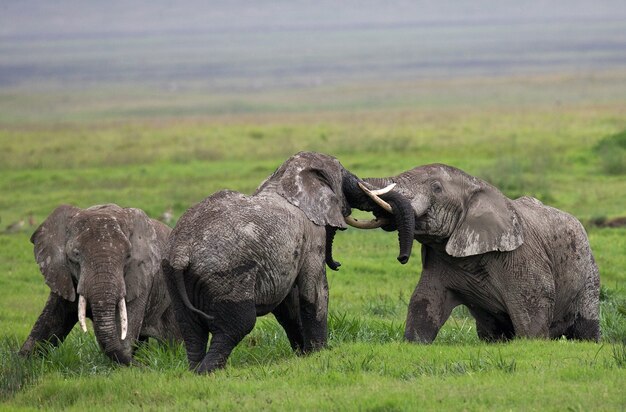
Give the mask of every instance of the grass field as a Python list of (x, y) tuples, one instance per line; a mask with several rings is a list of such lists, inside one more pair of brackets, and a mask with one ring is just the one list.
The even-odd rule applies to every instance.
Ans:
[[(301, 150), (316, 150), (336, 156), (346, 167), (361, 177), (391, 175), (423, 163), (446, 162), (486, 179), (513, 197), (526, 193), (573, 214), (586, 223), (594, 219), (626, 216), (626, 101), (617, 93), (624, 88), (620, 72), (591, 78), (553, 76), (459, 82), (445, 88), (442, 82), (420, 95), (407, 92), (374, 108), (357, 103), (384, 91), (367, 86), (348, 89), (338, 108), (330, 103), (320, 106), (324, 95), (312, 96), (308, 106), (285, 110), (291, 100), (279, 95), (262, 95), (257, 103), (262, 109), (230, 114), (189, 110), (199, 104), (194, 95), (175, 101), (135, 94), (123, 104), (109, 96), (59, 98), (59, 90), (45, 94), (3, 93), (0, 98), (0, 162), (0, 214), (2, 227), (31, 213), (39, 223), (61, 202), (84, 206), (107, 202), (142, 208), (154, 218), (171, 206), (176, 217), (209, 194), (224, 187), (249, 193), (287, 157)], [(336, 236), (335, 257), (343, 263), (339, 272), (329, 272), (330, 295), (329, 348), (305, 358), (292, 355), (286, 337), (272, 316), (259, 319), (255, 329), (234, 352), (225, 370), (201, 378), (187, 371), (184, 349), (151, 343), (138, 349), (138, 365), (129, 368), (113, 365), (98, 349), (92, 332), (85, 336), (76, 328), (64, 344), (35, 359), (23, 360), (14, 355), (43, 307), (48, 291), (34, 261), (28, 239), (35, 227), (26, 227), (18, 233), (0, 235), (0, 409), (145, 409), (408, 410), (623, 410), (626, 406), (626, 228), (600, 228), (588, 225), (589, 239), (601, 272), (603, 342), (597, 343), (516, 340), (505, 344), (485, 344), (477, 340), (474, 322), (464, 308), (457, 308), (432, 346), (410, 345), (402, 340), (407, 303), (421, 273), (418, 249), (407, 266), (396, 263), (397, 235), (382, 232), (349, 230)], [(567, 98), (561, 103), (545, 97), (561, 90)], [(490, 103), (477, 105), (472, 102), (473, 91)], [(451, 93), (437, 102), (433, 98), (442, 87)], [(273, 98), (281, 105), (267, 106)]]

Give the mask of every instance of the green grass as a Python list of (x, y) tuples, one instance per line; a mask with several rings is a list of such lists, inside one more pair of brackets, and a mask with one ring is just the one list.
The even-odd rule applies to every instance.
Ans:
[[(335, 258), (343, 263), (339, 272), (328, 272), (330, 291), (329, 348), (308, 357), (293, 355), (283, 331), (271, 316), (260, 318), (253, 332), (236, 348), (225, 370), (200, 378), (187, 371), (184, 348), (151, 342), (137, 349), (136, 365), (127, 368), (114, 365), (101, 353), (92, 333), (85, 335), (76, 328), (59, 348), (42, 347), (44, 355), (25, 360), (15, 356), (44, 304), (48, 291), (33, 259), (29, 224), (18, 234), (0, 234), (0, 409), (144, 409), (441, 410), (618, 410), (626, 407), (623, 384), (626, 380), (626, 228), (588, 228), (591, 245), (602, 276), (602, 343), (518, 340), (504, 344), (484, 344), (477, 339), (474, 321), (466, 309), (457, 307), (432, 346), (410, 345), (402, 340), (408, 300), (419, 278), (420, 257), (418, 244), (408, 265), (397, 264), (397, 235), (376, 231), (349, 230), (336, 235)], [(347, 106), (343, 111), (298, 110), (268, 114), (202, 116), (184, 111), (160, 118), (138, 115), (109, 118), (100, 114), (116, 105), (105, 97), (91, 118), (81, 107), (75, 122), (70, 114), (57, 123), (44, 114), (33, 122), (7, 112), (0, 116), (0, 225), (5, 226), (31, 212), (39, 223), (61, 202), (84, 206), (107, 202), (142, 208), (155, 217), (171, 205), (177, 218), (191, 205), (218, 189), (227, 188), (249, 193), (287, 157), (300, 150), (317, 150), (334, 155), (359, 177), (392, 175), (423, 163), (446, 162), (492, 182), (510, 196), (532, 195), (583, 220), (626, 216), (626, 180), (612, 158), (606, 158), (606, 145), (618, 145), (626, 125), (624, 100), (608, 105), (582, 99), (557, 107), (542, 99), (538, 106), (510, 101), (500, 107), (442, 103), (441, 107), (413, 109), (409, 106), (373, 108)], [(28, 99), (18, 95), (13, 113), (28, 105)], [(545, 79), (546, 88), (563, 87), (560, 79)], [(567, 92), (584, 94), (584, 87)]]

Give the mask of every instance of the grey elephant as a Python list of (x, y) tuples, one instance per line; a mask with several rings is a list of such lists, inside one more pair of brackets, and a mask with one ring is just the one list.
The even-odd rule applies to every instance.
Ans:
[(171, 230), (168, 226), (150, 218), (141, 210), (133, 208), (122, 208), (114, 204), (105, 204), (84, 209), (62, 204), (38, 227), (31, 237), (36, 261), (51, 291), (46, 304), (27, 339), (20, 350), (20, 354), (27, 356), (33, 352), (37, 342), (47, 341), (56, 345), (63, 341), (78, 321), (86, 332), (86, 317), (92, 319), (96, 337), (99, 344), (110, 358), (122, 364), (131, 363), (134, 342), (152, 337), (167, 341), (181, 340), (160, 265), (162, 249)]
[(414, 168), (395, 177), (366, 179), (364, 190), (395, 184), (390, 194), (380, 196), (370, 193), (372, 201), (355, 207), (374, 212), (384, 230), (395, 230), (395, 222), (384, 220), (393, 207), (385, 202), (385, 196), (396, 192), (410, 201), (415, 217), (414, 237), (422, 244), (422, 274), (410, 301), (406, 323), (405, 337), (410, 341), (431, 343), (455, 306), (464, 304), (476, 320), (477, 333), (481, 339), (489, 341), (508, 339), (515, 337), (568, 338), (598, 341), (600, 337), (599, 318), (599, 273), (584, 229), (576, 218), (530, 197), (510, 200), (493, 186), (456, 168), (440, 164), (434, 164)]
[[(318, 153), (302, 152), (285, 161), (250, 197), (230, 190), (217, 192), (191, 208), (181, 217), (169, 238), (163, 268), (179, 325), (185, 342), (190, 368), (201, 374), (224, 367), (232, 350), (252, 329), (258, 316), (272, 312), (285, 331), (293, 349), (305, 353), (321, 348), (326, 345), (328, 294), (325, 263), (335, 270), (339, 265), (332, 258), (332, 240), (336, 230), (346, 228), (346, 218), (350, 224), (359, 226), (359, 222), (349, 217), (351, 209), (344, 191), (348, 191), (353, 200), (367, 201), (367, 197), (358, 186), (358, 178), (346, 170), (335, 158)], [(408, 235), (401, 245), (400, 260), (406, 260), (412, 240), (411, 226), (398, 224)], [(403, 211), (412, 213), (409, 204), (401, 196), (388, 198), (394, 205), (399, 222)], [(212, 336), (208, 353), (207, 344), (209, 332)]]

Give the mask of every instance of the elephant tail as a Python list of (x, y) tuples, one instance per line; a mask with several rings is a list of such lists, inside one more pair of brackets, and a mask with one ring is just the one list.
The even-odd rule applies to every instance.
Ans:
[(207, 314), (193, 306), (189, 299), (186, 289), (186, 287), (183, 275), (185, 268), (176, 268), (172, 267), (167, 259), (162, 260), (162, 264), (165, 276), (170, 276), (172, 277), (178, 293), (183, 303), (187, 309), (205, 319), (210, 322), (214, 320), (214, 317)]

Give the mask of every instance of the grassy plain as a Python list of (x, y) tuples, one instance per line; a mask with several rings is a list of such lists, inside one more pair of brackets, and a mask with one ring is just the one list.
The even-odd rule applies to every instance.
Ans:
[[(359, 104), (384, 91), (366, 86), (338, 93), (339, 105), (315, 106), (326, 96), (321, 92), (303, 107), (286, 110), (285, 96), (263, 96), (283, 103), (261, 110), (268, 101), (261, 99), (258, 108), (231, 115), (209, 110), (192, 96), (179, 102), (133, 95), (123, 103), (105, 94), (101, 101), (80, 95), (58, 100), (59, 90), (49, 95), (2, 94), (0, 117), (0, 210), (3, 226), (32, 212), (39, 223), (61, 202), (84, 206), (107, 202), (142, 208), (155, 217), (171, 205), (177, 218), (191, 205), (218, 189), (229, 188), (249, 193), (285, 159), (299, 150), (314, 150), (332, 154), (359, 177), (392, 175), (422, 163), (446, 162), (490, 181), (512, 196), (530, 194), (587, 222), (594, 218), (626, 216), (625, 155), (618, 134), (626, 129), (626, 102), (617, 95), (623, 81), (610, 88), (611, 79), (625, 77), (618, 73), (590, 79), (545, 76), (513, 79), (476, 79), (444, 88), (443, 82), (421, 95), (410, 91), (375, 108)], [(226, 370), (201, 378), (187, 371), (183, 347), (164, 347), (152, 342), (138, 350), (138, 366), (127, 368), (114, 366), (99, 352), (93, 334), (83, 335), (76, 328), (64, 344), (40, 357), (24, 361), (14, 356), (44, 304), (48, 291), (34, 261), (28, 238), (33, 226), (14, 234), (0, 234), (0, 400), (0, 408), (92, 410), (142, 408), (171, 409), (382, 410), (415, 409), (494, 410), (618, 410), (626, 408), (626, 256), (626, 228), (587, 228), (600, 270), (603, 289), (602, 317), (603, 341), (599, 344), (564, 341), (515, 341), (504, 344), (484, 344), (477, 339), (473, 320), (459, 307), (431, 346), (410, 345), (402, 341), (407, 302), (419, 277), (420, 259), (417, 247), (408, 266), (396, 263), (396, 235), (381, 232), (351, 230), (337, 234), (335, 256), (343, 264), (339, 272), (330, 272), (330, 349), (301, 359), (290, 352), (285, 334), (271, 316), (259, 320), (254, 330), (235, 351)], [(494, 93), (489, 105), (472, 103), (472, 90), (484, 96)], [(427, 104), (442, 87), (450, 92), (440, 103)], [(564, 103), (547, 98), (560, 90), (568, 97)], [(49, 111), (29, 105), (49, 99)], [(299, 102), (297, 90), (291, 99)]]

